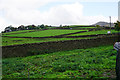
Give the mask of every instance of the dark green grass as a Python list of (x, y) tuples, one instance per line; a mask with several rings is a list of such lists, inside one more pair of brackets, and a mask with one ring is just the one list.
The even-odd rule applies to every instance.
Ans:
[(20, 33), (32, 31), (36, 31), (34, 30), (18, 30), (20, 31), (15, 31), (4, 33), (1, 34), (3, 35), (7, 35), (15, 33)]
[(44, 42), (57, 41), (61, 41), (70, 40), (74, 40), (87, 39), (91, 39), (96, 37), (91, 37), (77, 38), (44, 38), (40, 39), (26, 38), (14, 38), (2, 37), (2, 45), (0, 45), (0, 46), (4, 46), (15, 45), (23, 44), (32, 43), (37, 43)]
[(28, 78), (29, 75), (29, 78), (109, 78), (107, 77), (111, 78), (113, 76), (115, 79), (115, 68), (116, 56), (116, 52), (113, 48), (113, 45), (110, 46), (102, 46), (93, 48), (85, 49), (79, 49), (68, 51), (63, 51), (52, 53), (41, 55), (32, 56), (20, 58), (7, 58), (2, 60), (3, 62), (3, 78)]
[[(15, 45), (20, 44), (33, 43), (48, 42), (53, 41), (57, 41), (72, 40), (76, 40), (85, 39), (89, 39), (98, 38), (96, 37), (85, 37), (81, 38), (83, 37), (79, 38), (45, 38), (39, 39), (27, 38), (14, 38), (2, 37), (2, 46)], [(64, 33), (65, 34), (73, 32), (82, 31), (84, 30), (44, 30), (46, 31), (42, 31), (30, 32), (26, 33), (14, 34), (10, 34), (7, 36), (18, 36), (19, 34), (20, 37), (24, 36), (28, 37), (32, 36), (33, 38), (33, 36), (36, 37), (40, 36), (38, 37), (42, 36), (40, 37), (45, 36), (43, 37), (47, 36), (51, 36), (50, 35), (54, 36), (58, 34), (59, 34), (59, 35)], [(106, 34), (108, 30), (102, 30), (100, 31), (93, 31), (81, 33), (77, 34), (69, 35), (66, 36), (76, 36), (85, 35), (100, 34)], [(112, 33), (116, 32), (118, 31), (112, 30), (111, 29)], [(54, 32), (55, 31), (55, 34), (53, 34)], [(46, 34), (43, 34), (44, 33)]]
[[(55, 36), (65, 34), (77, 32), (82, 31), (86, 31), (84, 30), (42, 30), (44, 31), (39, 31), (26, 33), (17, 34), (5, 35), (6, 36), (10, 36), (23, 37), (42, 37)], [(3, 36), (4, 36), (4, 35), (3, 34)]]
[(108, 31), (111, 31), (111, 33), (117, 33), (119, 31), (111, 30), (100, 30), (98, 31), (94, 31), (86, 32), (77, 34), (67, 35), (70, 36), (75, 36), (86, 35), (90, 35), (103, 34), (107, 34)]
[(71, 28), (74, 27), (81, 27), (82, 26), (82, 27), (86, 26), (87, 27), (88, 26), (89, 28), (89, 25), (70, 25), (69, 27)]
[(92, 29), (97, 27), (74, 27), (71, 29)]

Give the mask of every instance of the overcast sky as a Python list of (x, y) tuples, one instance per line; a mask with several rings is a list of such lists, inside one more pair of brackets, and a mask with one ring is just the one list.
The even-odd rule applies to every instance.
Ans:
[(5, 27), (11, 25), (15, 27), (17, 27), (21, 25), (28, 25), (33, 24), (38, 25), (42, 24), (53, 25), (61, 25), (59, 24), (68, 25), (78, 24), (81, 25), (86, 25), (93, 24), (99, 21), (104, 21), (109, 22), (109, 16), (112, 16), (112, 22), (114, 22), (118, 20), (118, 2), (119, 0), (82, 0), (0, 0), (0, 31), (3, 31)]

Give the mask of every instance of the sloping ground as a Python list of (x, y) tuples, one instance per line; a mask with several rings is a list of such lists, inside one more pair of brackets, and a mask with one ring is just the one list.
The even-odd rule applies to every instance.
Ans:
[(96, 38), (109, 36), (114, 36), (119, 34), (117, 33), (113, 33), (111, 34), (101, 34), (89, 35), (85, 35), (73, 36), (68, 36), (65, 38), (78, 38), (91, 37), (96, 37)]
[(86, 31), (84, 30), (42, 30), (44, 31), (39, 31), (26, 33), (18, 34), (4, 35), (3, 34), (3, 38), (5, 36), (18, 37), (42, 37), (55, 36), (65, 34), (78, 32), (82, 31)]
[[(92, 24), (94, 25), (105, 26), (110, 26), (110, 23), (101, 21), (99, 22), (95, 23), (97, 24)], [(111, 23), (111, 25), (113, 28), (115, 24), (113, 23)]]
[(112, 45), (117, 41), (118, 41), (118, 36), (109, 36), (111, 37), (106, 37), (91, 39), (86, 39), (74, 40), (58, 41), (44, 42), (36, 43), (32, 43), (17, 45), (6, 46), (2, 46), (2, 55), (3, 59), (5, 56), (5, 58), (10, 57), (15, 57), (28, 56), (40, 54), (43, 54), (53, 52), (60, 51), (69, 50), (78, 49), (82, 49), (94, 47), (105, 45), (109, 45), (113, 44)]
[(91, 37), (77, 38), (27, 38), (29, 37), (25, 38), (16, 38), (6, 37), (2, 37), (2, 45), (0, 45), (0, 46), (4, 46), (17, 45), (23, 44), (34, 43), (38, 43), (47, 42), (51, 42), (56, 41), (54, 42), (61, 41), (74, 40), (87, 39), (92, 39), (96, 37)]
[[(14, 43), (18, 42), (23, 39), (23, 41), (25, 44), (21, 45), (3, 46), (3, 56), (6, 57), (15, 57), (17, 58), (3, 58), (3, 78), (92, 78), (98, 78), (96, 79), (103, 78), (115, 78), (115, 64), (116, 52), (113, 48), (113, 45), (118, 38), (118, 36), (106, 36), (102, 38), (88, 39), (83, 39), (79, 38), (80, 40), (71, 40), (73, 39), (72, 37), (70, 41), (69, 39), (71, 38), (58, 38), (62, 40), (62, 41), (57, 41), (58, 39), (53, 38), (51, 38), (55, 40), (52, 42), (41, 42), (35, 43), (39, 39), (35, 39), (37, 40), (31, 38), (29, 39), (23, 38), (12, 38), (4, 37), (5, 39), (3, 40), (7, 42), (6, 38), (7, 39), (12, 39), (7, 41), (15, 41), (10, 43)], [(30, 39), (32, 40), (30, 42), (30, 43), (33, 42), (32, 44), (27, 44), (25, 43), (29, 42)], [(42, 41), (45, 41), (45, 39), (51, 39), (49, 38), (43, 38)], [(18, 56), (30, 56), (28, 57), (17, 57)], [(67, 35), (61, 34), (65, 36), (66, 36), (73, 33), (69, 33)], [(106, 45), (112, 45), (110, 46), (104, 46)], [(72, 50), (70, 51), (64, 51), (66, 50)], [(73, 49), (77, 49), (78, 50), (73, 50)], [(77, 38), (73, 38), (75, 39), (79, 39)], [(63, 41), (65, 40), (67, 40), (69, 41)], [(97, 48), (92, 48), (95, 47)], [(90, 49), (85, 49), (88, 48)], [(61, 52), (56, 52), (59, 51)]]
[[(56, 36), (42, 37), (17, 37), (19, 36), (15, 37), (11, 36), (5, 36), (5, 34), (3, 38), (2, 36), (2, 45), (1, 46), (15, 45), (18, 44), (33, 43), (35, 43), (44, 42), (55, 41), (68, 40), (73, 40), (84, 39), (88, 39), (91, 37), (81, 38), (65, 38), (66, 35), (68, 35), (80, 33), (87, 32), (85, 31), (81, 31), (77, 32), (65, 34), (60, 35)], [(66, 31), (66, 33), (67, 33), (67, 32)], [(21, 33), (20, 32), (20, 34), (21, 34)], [(9, 33), (9, 35), (10, 35), (10, 34)], [(36, 36), (36, 35), (35, 34), (35, 36)]]
[(93, 48), (85, 49), (79, 49), (68, 51), (63, 51), (47, 54), (48, 53), (40, 55), (39, 55), (20, 58), (21, 57), (13, 58), (8, 58), (1, 60), (3, 61), (2, 65), (3, 69), (3, 78), (81, 78), (88, 79), (86, 78), (97, 79), (108, 78), (112, 79), (116, 77), (115, 75), (116, 51), (117, 50), (114, 50), (112, 45), (110, 46), (102, 46)]
[[(78, 30), (61, 30), (57, 29), (59, 30), (47, 30), (47, 32), (49, 33), (47, 33), (43, 35), (41, 33), (41, 31), (37, 31), (33, 33), (38, 33), (41, 35), (36, 34), (31, 34), (33, 32), (26, 33), (19, 33), (19, 32), (15, 34), (11, 33), (13, 34), (5, 35), (3, 35), (2, 40), (2, 46), (14, 45), (19, 44), (34, 43), (44, 42), (57, 41), (73, 40), (88, 39), (92, 39), (101, 37), (112, 36), (118, 35), (119, 34), (113, 32), (118, 32), (114, 30), (110, 30), (114, 33), (110, 34), (106, 34), (108, 30), (102, 30), (94, 31), (90, 31), (86, 32), (88, 31)], [(57, 34), (62, 34), (60, 35), (53, 34), (54, 32), (53, 33), (51, 32), (50, 33), (48, 31), (53, 31), (57, 32)], [(48, 35), (52, 35), (51, 36), (43, 37), (35, 37), (37, 36), (42, 36), (40, 35), (44, 36)], [(21, 37), (25, 35), (24, 34), (28, 34), (26, 35), (25, 36), (27, 37)], [(14, 35), (19, 35), (20, 34), (20, 36), (16, 36)], [(46, 31), (46, 30), (44, 30), (44, 34)], [(29, 36), (27, 35), (30, 34), (32, 35)], [(30, 37), (30, 36), (34, 36), (34, 37)], [(65, 33), (60, 32), (62, 31)]]
[[(34, 37), (31, 36), (28, 36), (26, 35), (26, 37), (22, 37), (22, 36), (16, 36), (16, 35), (5, 35), (3, 37), (9, 37), (9, 38), (62, 38), (67, 35), (78, 34), (78, 33), (84, 33), (84, 32), (87, 32), (87, 30), (85, 31), (85, 30), (83, 31), (82, 29), (81, 31), (73, 32), (72, 31), (67, 33), (67, 30), (65, 34), (64, 33), (61, 33), (61, 35), (56, 35), (55, 34), (53, 35), (53, 33), (52, 34), (49, 34), (49, 36), (43, 35), (43, 37), (37, 37), (37, 35), (34, 35)], [(22, 35), (25, 35), (25, 34), (22, 34)], [(69, 30), (68, 30), (69, 31)], [(39, 34), (40, 34), (40, 33)], [(58, 34), (58, 33), (57, 33)], [(60, 33), (59, 34), (60, 34)], [(46, 36), (46, 37), (45, 36)]]
[(5, 35), (16, 34), (26, 33), (31, 32), (35, 32), (37, 30), (20, 30), (18, 31), (14, 31), (6, 33), (2, 33), (2, 35)]
[(68, 36), (74, 36), (87, 35), (92, 35), (103, 34), (107, 34), (108, 31), (111, 31), (111, 33), (118, 33), (118, 31), (112, 30), (99, 30), (97, 31), (89, 31), (84, 33), (80, 33), (71, 35)]
[(98, 28), (95, 26), (83, 25), (71, 25), (68, 27), (73, 28)]

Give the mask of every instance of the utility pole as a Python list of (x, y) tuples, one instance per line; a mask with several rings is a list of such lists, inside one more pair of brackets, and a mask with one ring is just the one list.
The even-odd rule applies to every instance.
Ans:
[(111, 16), (109, 16), (110, 20), (110, 30), (111, 28)]

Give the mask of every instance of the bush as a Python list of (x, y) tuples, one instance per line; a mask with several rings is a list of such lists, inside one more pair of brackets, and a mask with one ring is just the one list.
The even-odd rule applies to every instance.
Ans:
[(120, 29), (120, 22), (118, 20), (115, 24), (114, 22), (115, 26), (115, 30), (119, 31)]

